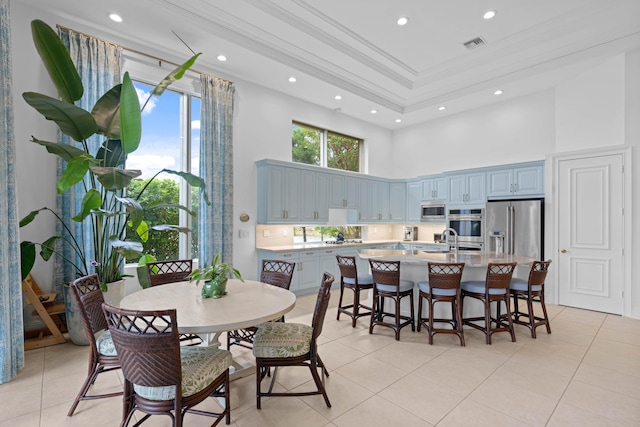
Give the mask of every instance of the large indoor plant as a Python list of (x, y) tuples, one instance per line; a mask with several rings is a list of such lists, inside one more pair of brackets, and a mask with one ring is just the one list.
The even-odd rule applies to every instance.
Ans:
[[(96, 272), (104, 291), (107, 284), (122, 279), (125, 259), (140, 255), (150, 227), (144, 220), (145, 209), (179, 208), (191, 213), (185, 206), (151, 204), (143, 207), (138, 201), (148, 184), (137, 195), (127, 196), (126, 189), (133, 179), (141, 175), (140, 170), (126, 170), (125, 159), (138, 148), (141, 137), (141, 109), (137, 94), (129, 75), (125, 73), (122, 82), (109, 89), (96, 103), (89, 112), (73, 104), (82, 97), (84, 90), (83, 84), (66, 47), (52, 28), (42, 21), (34, 20), (31, 25), (34, 44), (58, 93), (59, 99), (35, 92), (22, 93), (25, 101), (47, 119), (55, 122), (61, 131), (73, 140), (73, 144), (45, 141), (32, 137), (32, 141), (45, 147), (48, 152), (64, 159), (64, 170), (55, 189), (60, 195), (76, 184), (83, 184), (85, 192), (81, 210), (73, 217), (73, 221), (90, 223), (91, 236), (74, 236), (69, 227), (56, 212), (46, 207), (29, 213), (21, 222), (21, 227), (29, 224), (42, 211), (53, 213), (66, 232), (51, 237), (40, 243), (25, 241), (21, 242), (22, 270), (23, 279), (31, 270), (36, 260), (36, 246), (41, 248), (40, 255), (46, 261), (54, 254), (60, 255), (74, 267), (76, 277)], [(150, 96), (160, 96), (172, 82), (181, 78), (197, 59), (199, 52), (173, 71), (155, 87)], [(148, 182), (152, 181), (161, 173), (175, 174), (204, 192), (204, 181), (193, 174), (163, 169)], [(104, 142), (96, 152), (89, 152), (87, 139), (94, 135), (104, 136)], [(56, 246), (56, 241), (69, 246), (80, 261), (64, 257)], [(91, 238), (94, 256), (88, 260), (79, 241)], [(126, 226), (135, 229), (140, 241), (124, 240)], [(189, 231), (174, 225), (161, 225), (150, 228), (159, 230)], [(204, 202), (209, 203), (204, 193)]]
[(204, 281), (201, 293), (203, 298), (220, 298), (226, 294), (226, 285), (229, 278), (235, 277), (243, 281), (241, 273), (230, 264), (220, 261), (219, 254), (216, 254), (212, 265), (194, 269), (187, 277), (192, 281), (196, 280), (196, 286), (202, 281)]

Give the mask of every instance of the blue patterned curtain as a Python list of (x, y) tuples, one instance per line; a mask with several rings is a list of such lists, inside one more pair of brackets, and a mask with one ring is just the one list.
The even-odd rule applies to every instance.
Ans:
[(0, 59), (0, 119), (0, 154), (0, 180), (2, 184), (0, 194), (0, 253), (0, 383), (9, 382), (24, 366), (24, 343), (21, 282), (18, 225), (15, 178), (15, 144), (13, 122), (12, 74), (10, 40), (9, 0), (0, 0)]
[(201, 79), (202, 86), (201, 107), (200, 148), (200, 174), (206, 183), (206, 190), (212, 204), (208, 206), (201, 198), (199, 206), (199, 256), (200, 266), (211, 265), (216, 254), (220, 254), (221, 261), (232, 263), (233, 251), (233, 125), (233, 102), (234, 88), (230, 82), (208, 75), (202, 74)]
[[(58, 32), (63, 42), (69, 51), (82, 80), (84, 88), (84, 95), (77, 105), (89, 112), (100, 97), (115, 85), (121, 82), (121, 47), (116, 45), (69, 29), (59, 28)], [(93, 232), (89, 220), (81, 223), (70, 220), (80, 209), (85, 190), (81, 183), (63, 194), (57, 197), (57, 211), (65, 223), (72, 226), (72, 231), (83, 247), (87, 263), (95, 258), (91, 237)], [(61, 285), (75, 279), (75, 270), (60, 257), (54, 257), (55, 263), (54, 283), (58, 286), (57, 291), (62, 294)], [(87, 141), (90, 153), (95, 154), (104, 140), (103, 136), (93, 136)], [(81, 261), (69, 246), (57, 248), (69, 259), (74, 259), (79, 265)], [(59, 140), (65, 143), (76, 144), (73, 140), (59, 131)], [(63, 162), (58, 160), (58, 179), (63, 171)], [(66, 231), (58, 222), (56, 234), (61, 235)], [(93, 272), (92, 268), (87, 265), (87, 272)]]

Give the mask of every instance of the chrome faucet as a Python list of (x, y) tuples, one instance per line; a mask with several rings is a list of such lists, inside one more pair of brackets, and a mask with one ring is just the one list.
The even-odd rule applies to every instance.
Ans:
[(449, 231), (453, 232), (454, 236), (454, 251), (456, 258), (458, 255), (458, 234), (456, 230), (452, 228), (447, 228), (443, 231), (442, 235), (445, 236), (445, 240), (448, 245), (449, 239)]

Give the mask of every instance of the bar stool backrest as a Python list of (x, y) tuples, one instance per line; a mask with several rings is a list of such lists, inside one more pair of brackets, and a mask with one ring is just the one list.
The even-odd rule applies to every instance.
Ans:
[(516, 263), (512, 262), (513, 263), (489, 263), (487, 269), (486, 284), (487, 293), (489, 289), (509, 289), (512, 276), (515, 269)]
[(338, 265), (342, 278), (346, 277), (349, 278), (355, 278), (357, 281), (357, 269), (355, 257), (350, 256), (346, 256), (336, 255), (336, 260), (337, 258)]
[(374, 283), (382, 285), (389, 285), (399, 287), (400, 283), (400, 261), (384, 261), (369, 259), (370, 265)]
[(528, 281), (529, 290), (532, 286), (539, 285), (543, 285), (546, 279), (547, 274), (551, 261), (550, 259), (546, 261), (534, 261), (531, 268)]
[(436, 288), (443, 289), (454, 289), (459, 287), (465, 263), (439, 263), (429, 262), (428, 265), (429, 287), (432, 289)]

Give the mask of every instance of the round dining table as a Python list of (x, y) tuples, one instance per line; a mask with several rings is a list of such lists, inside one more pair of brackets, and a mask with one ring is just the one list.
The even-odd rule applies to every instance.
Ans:
[(282, 288), (257, 281), (247, 280), (229, 279), (227, 285), (227, 294), (220, 298), (203, 298), (201, 294), (202, 282), (198, 285), (194, 282), (184, 281), (150, 287), (125, 296), (120, 303), (121, 308), (136, 310), (151, 310), (176, 309), (178, 327), (180, 334), (196, 334), (202, 338), (204, 345), (219, 345), (218, 336), (221, 332), (245, 328), (279, 318), (291, 310), (295, 306), (296, 297), (294, 293)]

